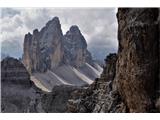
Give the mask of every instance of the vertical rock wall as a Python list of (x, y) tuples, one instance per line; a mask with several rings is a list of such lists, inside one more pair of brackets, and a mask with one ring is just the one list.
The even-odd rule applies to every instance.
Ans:
[(158, 39), (158, 27), (157, 23), (158, 13), (158, 9), (148, 9), (150, 8), (144, 9), (140, 8), (138, 9), (132, 8), (134, 9), (129, 9), (121, 8), (123, 9), (118, 9), (118, 15), (117, 13), (118, 23), (118, 38), (119, 42), (118, 57), (116, 69), (116, 78), (115, 78), (118, 90), (123, 99), (126, 103), (129, 109), (129, 112), (150, 112), (154, 106), (153, 104), (153, 100), (155, 96), (155, 90), (156, 86), (155, 85), (158, 80), (158, 54), (159, 56), (158, 49)]
[(36, 71), (40, 72), (44, 72), (48, 70), (46, 69), (52, 69), (56, 67), (62, 63), (63, 59), (63, 53), (64, 53), (62, 45), (63, 37), (63, 36), (60, 23), (58, 17), (55, 17), (47, 23), (45, 27), (43, 27), (39, 32), (36, 28), (33, 32), (33, 35), (29, 33), (25, 35), (24, 44), (24, 49), (23, 62), (25, 66), (30, 73)]

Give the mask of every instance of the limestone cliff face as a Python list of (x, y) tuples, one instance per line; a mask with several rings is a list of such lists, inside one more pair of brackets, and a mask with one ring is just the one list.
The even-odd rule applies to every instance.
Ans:
[(76, 67), (80, 67), (84, 65), (86, 63), (92, 64), (93, 63), (92, 58), (90, 53), (87, 49), (87, 44), (85, 39), (81, 33), (78, 27), (79, 26), (72, 26), (67, 33), (63, 36), (61, 28), (61, 25), (59, 20), (58, 17), (55, 17), (47, 23), (45, 27), (43, 27), (39, 32), (36, 28), (33, 32), (33, 36), (31, 33), (26, 34), (24, 40), (24, 49), (23, 62), (27, 69), (30, 73), (35, 72), (46, 72), (49, 68), (49, 70), (56, 69), (54, 68), (61, 66), (59, 65), (67, 64)]
[(92, 65), (92, 58), (90, 53), (87, 49), (87, 44), (85, 39), (81, 33), (78, 27), (78, 26), (73, 25), (75, 26), (73, 26), (71, 27), (69, 31), (68, 30), (64, 36), (64, 47), (65, 53), (64, 57), (67, 64), (68, 63), (76, 67), (80, 67), (84, 65), (87, 61), (87, 63), (91, 63)]
[(63, 36), (60, 23), (58, 18), (56, 17), (53, 18), (53, 19), (46, 24), (46, 26), (39, 31), (36, 28), (33, 32), (33, 36), (29, 33), (25, 35), (24, 44), (24, 49), (23, 62), (26, 67), (29, 71), (30, 72), (38, 71), (39, 72), (44, 72), (48, 69), (52, 69), (60, 65), (63, 59), (63, 51), (64, 53), (62, 46)]
[(116, 68), (116, 76), (115, 80), (117, 81), (117, 87), (119, 92), (123, 99), (126, 103), (129, 109), (129, 112), (148, 112), (154, 107), (153, 104), (153, 99), (155, 96), (155, 89), (156, 81), (158, 81), (158, 54), (159, 56), (158, 49), (158, 27), (157, 23), (158, 13), (158, 9), (141, 9), (143, 8), (137, 9), (127, 9), (121, 8), (123, 9), (118, 9), (118, 15), (117, 13), (118, 23), (118, 38), (119, 42), (118, 57)]

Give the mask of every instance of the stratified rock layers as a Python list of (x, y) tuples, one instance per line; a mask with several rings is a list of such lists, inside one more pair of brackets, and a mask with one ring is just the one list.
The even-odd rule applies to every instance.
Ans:
[(8, 58), (3, 59), (1, 63), (1, 75), (2, 89), (3, 87), (3, 83), (10, 84), (16, 84), (24, 86), (31, 86), (30, 80), (30, 76), (23, 64), (16, 59), (10, 57), (6, 57)]
[(29, 74), (24, 66), (21, 62), (16, 59), (8, 57), (1, 61), (1, 95), (1, 111), (4, 112), (27, 112), (30, 108), (31, 107), (30, 104), (31, 100), (32, 102), (34, 101), (31, 96), (37, 96), (32, 92), (35, 90), (31, 89), (32, 84), (31, 83)]
[(159, 56), (158, 49), (158, 27), (157, 23), (158, 13), (158, 9), (141, 9), (143, 8), (137, 9), (127, 9), (121, 8), (123, 9), (118, 9), (118, 15), (117, 13), (118, 23), (118, 37), (119, 43), (118, 56), (116, 70), (116, 79), (115, 77), (117, 87), (119, 92), (123, 99), (126, 103), (129, 109), (129, 112), (150, 112), (154, 106), (153, 105), (153, 99), (155, 96), (155, 89), (156, 81), (158, 81), (158, 54)]
[(51, 93), (44, 92), (39, 89), (31, 82), (29, 73), (27, 71), (23, 64), (18, 60), (14, 58), (8, 57), (1, 61), (1, 77), (2, 75), (1, 84), (1, 112), (6, 113), (24, 113), (31, 112), (29, 113), (38, 112), (66, 112), (67, 106), (67, 102), (71, 92), (72, 92), (76, 89), (80, 89), (78, 87), (68, 86), (55, 86)]

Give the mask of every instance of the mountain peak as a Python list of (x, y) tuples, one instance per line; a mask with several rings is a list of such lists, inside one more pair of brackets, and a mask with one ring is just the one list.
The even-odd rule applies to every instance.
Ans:
[(80, 33), (79, 27), (77, 25), (73, 25), (71, 26), (69, 31), (73, 33)]
[(59, 25), (60, 23), (60, 21), (58, 17), (56, 16), (57, 17), (53, 17), (53, 19), (47, 22), (46, 26), (48, 26), (52, 24), (54, 24)]

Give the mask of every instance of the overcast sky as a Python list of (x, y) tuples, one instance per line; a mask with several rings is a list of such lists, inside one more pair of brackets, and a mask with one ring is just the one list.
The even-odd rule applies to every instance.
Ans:
[[(31, 32), (32, 34), (33, 29), (37, 28), (40, 29), (46, 24), (46, 22), (53, 18), (55, 16), (59, 17), (63, 33), (64, 35), (71, 25), (77, 25), (80, 29), (86, 40), (88, 44), (88, 48), (92, 53), (94, 56), (98, 57), (105, 57), (104, 53), (105, 54), (112, 52), (116, 52), (117, 48), (117, 26), (116, 13), (116, 9), (112, 8), (2, 8), (1, 11), (0, 27), (1, 29), (0, 39), (2, 44), (2, 53), (4, 48), (5, 50), (3, 51), (13, 51), (15, 52), (11, 54), (16, 54), (15, 57), (18, 55), (21, 56), (22, 53), (24, 36), (26, 33)], [(12, 43), (14, 42), (14, 48), (12, 48)], [(3, 42), (6, 41), (8, 42)]]

